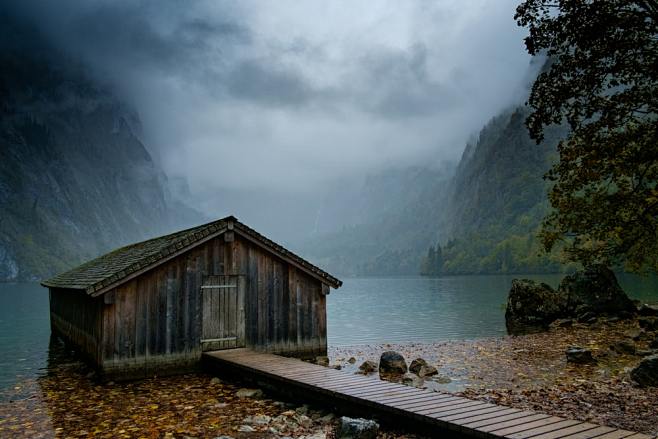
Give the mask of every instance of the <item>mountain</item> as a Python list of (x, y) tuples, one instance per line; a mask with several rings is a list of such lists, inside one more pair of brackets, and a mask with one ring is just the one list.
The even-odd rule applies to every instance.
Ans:
[(139, 116), (107, 88), (90, 79), (82, 66), (52, 50), (30, 29), (21, 27), (5, 19), (0, 21), (0, 177), (0, 281), (38, 279), (63, 270), (118, 246), (160, 234), (202, 220), (201, 215), (171, 197), (166, 176), (154, 161), (140, 138)]
[(536, 236), (542, 219), (549, 208), (546, 195), (548, 187), (543, 176), (557, 157), (556, 145), (567, 133), (566, 127), (554, 127), (546, 131), (544, 140), (539, 146), (530, 138), (524, 123), (529, 111), (525, 106), (519, 106), (495, 116), (481, 131), (477, 140), (467, 145), (449, 190), (447, 216), (444, 220), (444, 237), (440, 248), (431, 248), (427, 256), (432, 257), (432, 251), (440, 253), (440, 261), (433, 264), (432, 274), (557, 272), (567, 268), (556, 256), (543, 254)]

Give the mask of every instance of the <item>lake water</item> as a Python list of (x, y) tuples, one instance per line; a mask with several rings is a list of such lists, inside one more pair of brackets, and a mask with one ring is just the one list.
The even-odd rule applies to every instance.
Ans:
[[(406, 277), (394, 278), (345, 278), (343, 287), (328, 296), (328, 343), (334, 346), (388, 342), (414, 342), (478, 338), (505, 334), (504, 307), (511, 280), (517, 276), (456, 276), (439, 278)], [(0, 390), (40, 374), (46, 366), (50, 336), (48, 292), (36, 283), (0, 284)], [(623, 275), (619, 281), (631, 297), (650, 302), (658, 302), (658, 279)], [(557, 286), (561, 275), (525, 276)]]

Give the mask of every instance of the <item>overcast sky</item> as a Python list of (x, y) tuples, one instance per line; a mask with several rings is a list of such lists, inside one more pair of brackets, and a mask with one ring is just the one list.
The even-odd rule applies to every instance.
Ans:
[(139, 110), (147, 143), (170, 176), (187, 176), (193, 192), (206, 192), (216, 189), (314, 191), (337, 180), (374, 172), (385, 167), (418, 163), (431, 164), (458, 158), (468, 137), (478, 131), (487, 120), (503, 108), (522, 100), (528, 77), (529, 59), (522, 46), (523, 32), (512, 19), (517, 0), (421, 1), (217, 1), (179, 2), (158, 0), (145, 2), (79, 0), (60, 2), (23, 2), (20, 8), (61, 48), (84, 59), (98, 76), (112, 84)]

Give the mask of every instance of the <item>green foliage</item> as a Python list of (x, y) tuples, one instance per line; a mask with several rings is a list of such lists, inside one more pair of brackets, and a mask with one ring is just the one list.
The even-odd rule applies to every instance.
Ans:
[(624, 265), (630, 271), (658, 270), (658, 67), (658, 3), (652, 0), (644, 1), (615, 0), (593, 1), (558, 0), (554, 1), (527, 0), (519, 6), (515, 17), (520, 25), (530, 28), (525, 47), (531, 55), (546, 53), (553, 63), (534, 82), (529, 101), (532, 111), (526, 122), (532, 137), (541, 142), (548, 126), (567, 121), (572, 134), (558, 145), (559, 160), (546, 175), (552, 185), (548, 198), (554, 210), (546, 216), (541, 233), (542, 243), (547, 251), (563, 244), (568, 259), (588, 264)]

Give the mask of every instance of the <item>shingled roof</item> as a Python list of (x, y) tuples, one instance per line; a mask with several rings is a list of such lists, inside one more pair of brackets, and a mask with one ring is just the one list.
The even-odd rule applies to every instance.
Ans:
[(231, 230), (290, 262), (334, 288), (342, 286), (341, 281), (240, 222), (233, 215), (210, 223), (120, 248), (40, 283), (46, 287), (84, 290), (88, 294), (95, 296), (102, 294), (111, 286), (115, 286), (133, 277), (136, 273), (148, 270), (175, 256), (191, 249), (214, 237)]

